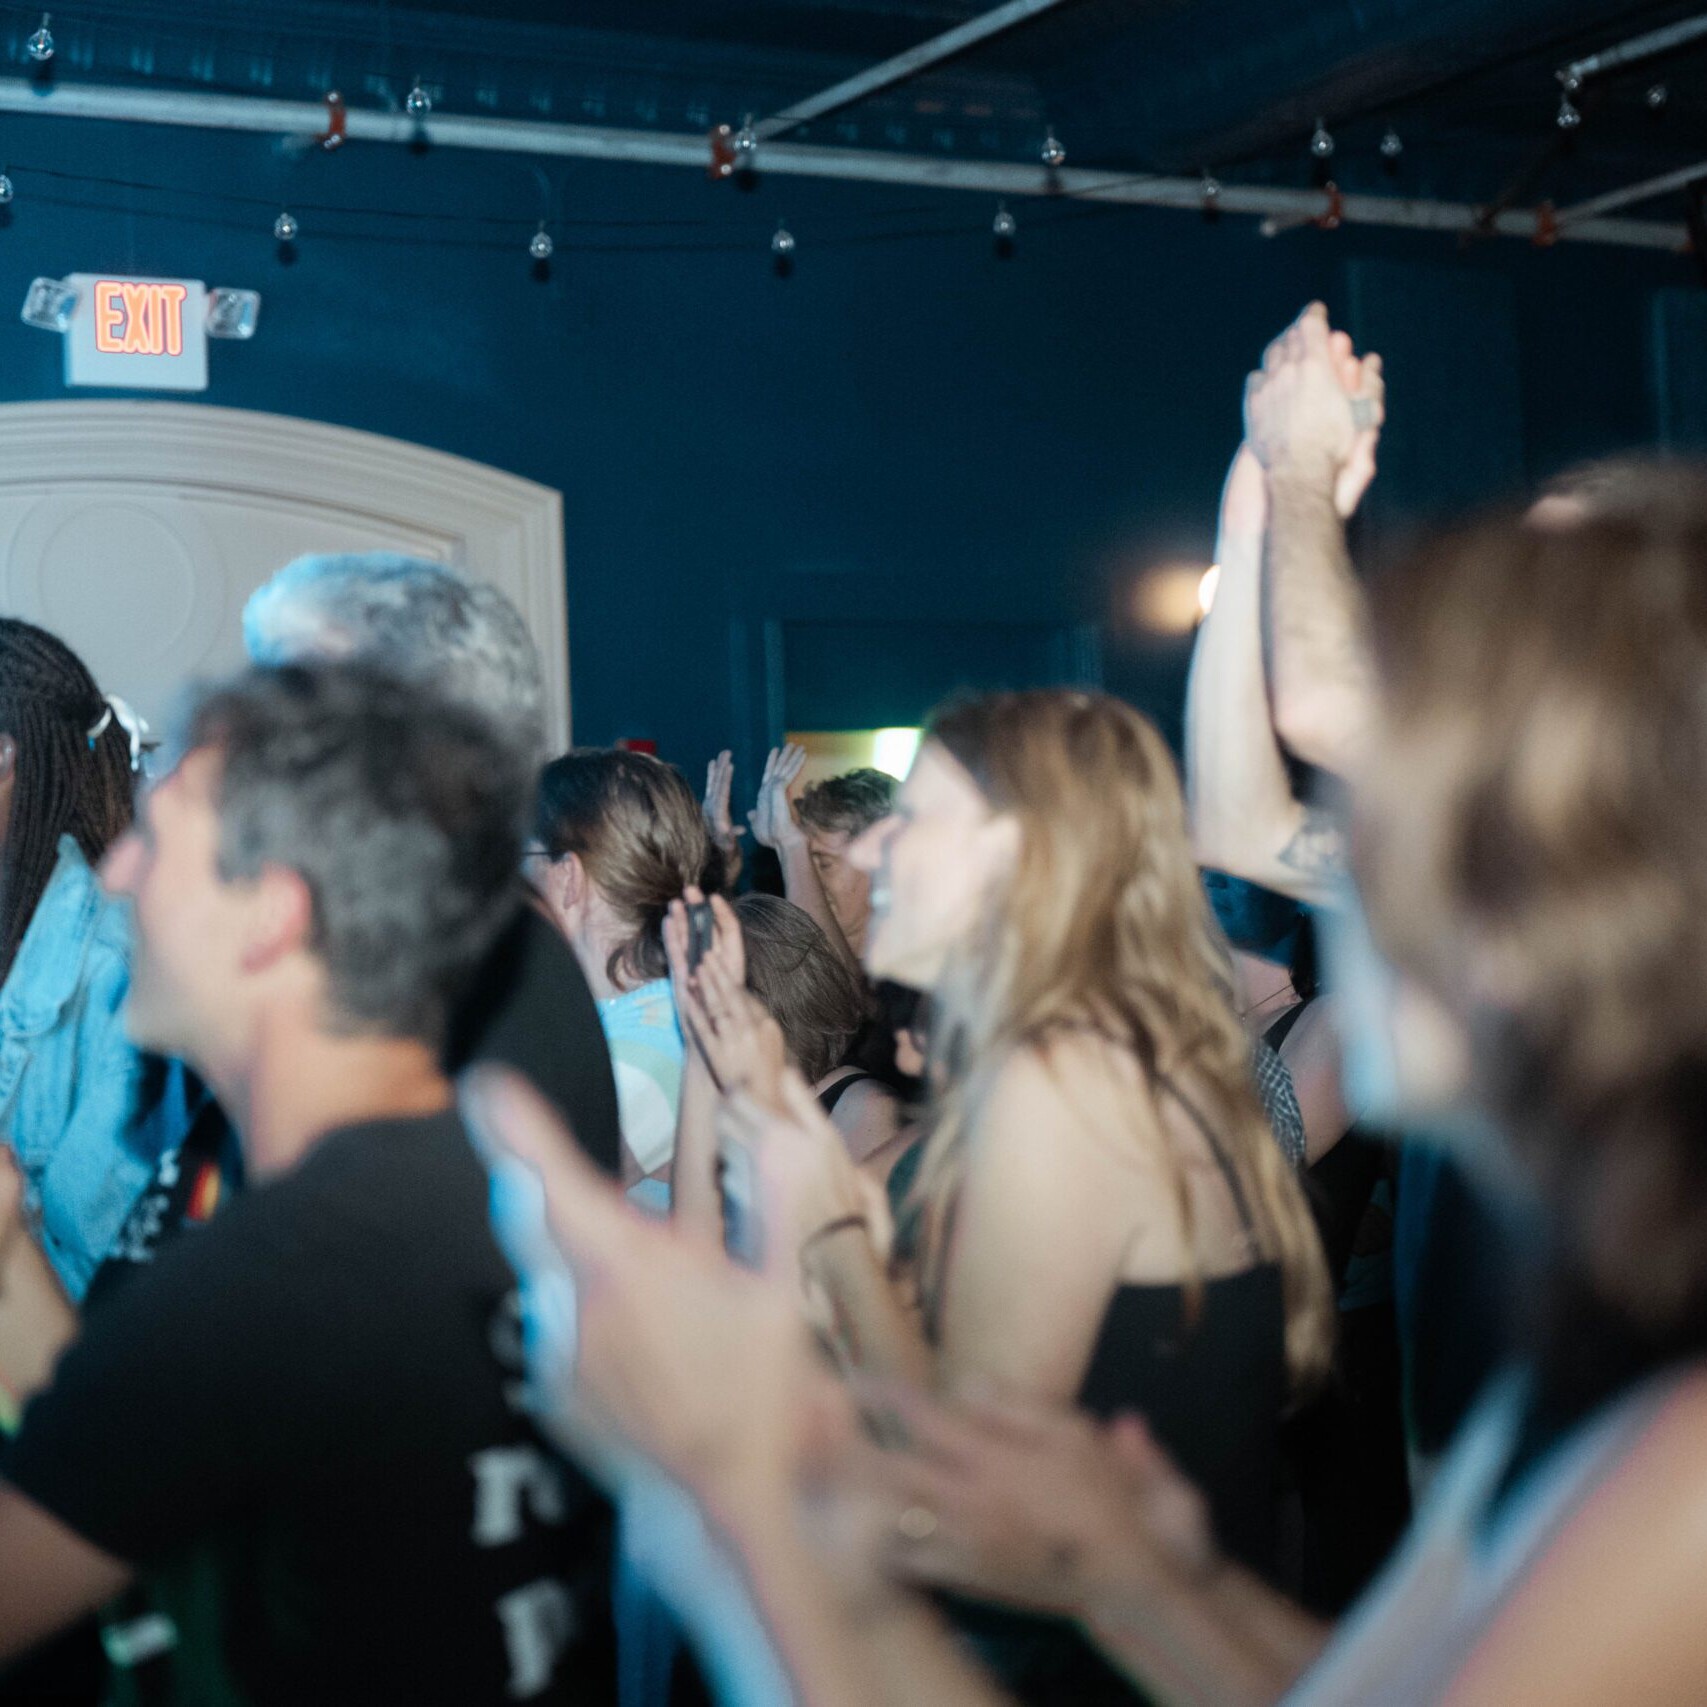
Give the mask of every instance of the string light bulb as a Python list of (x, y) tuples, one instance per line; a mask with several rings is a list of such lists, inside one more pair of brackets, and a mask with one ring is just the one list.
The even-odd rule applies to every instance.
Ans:
[(433, 103), (431, 95), (418, 76), (405, 97), (404, 106), (407, 116), (418, 119), (423, 118), (432, 112)]
[(1651, 85), (1646, 91), (1645, 102), (1650, 111), (1660, 111), (1666, 106), (1669, 96), (1667, 85), (1662, 82)]
[(12, 202), (14, 195), (14, 186), (7, 172), (0, 170), (0, 206), (5, 206)]
[(529, 254), (535, 261), (542, 262), (549, 260), (554, 251), (554, 242), (546, 227), (546, 222), (542, 219), (536, 232), (531, 238), (529, 244)]
[(1401, 157), (1404, 145), (1401, 138), (1395, 128), (1388, 126), (1378, 147), (1382, 158), (1388, 161), (1395, 161)]
[(796, 241), (793, 235), (786, 227), (784, 222), (780, 221), (771, 239), (770, 246), (772, 254), (781, 260), (785, 260), (793, 255), (796, 245)]
[(1014, 216), (1007, 208), (1005, 202), (1000, 202), (992, 226), (993, 235), (998, 242), (1012, 242), (1017, 231), (1017, 222)]
[(273, 224), (273, 235), (276, 241), (287, 244), (295, 241), (299, 231), (298, 221), (289, 211), (280, 211)]
[(1325, 160), (1331, 158), (1335, 151), (1336, 144), (1334, 138), (1327, 128), (1324, 119), (1318, 117), (1309, 145), (1310, 151), (1314, 159)]
[(1568, 92), (1561, 95), (1560, 103), (1556, 117), (1556, 124), (1560, 130), (1568, 132), (1577, 129), (1582, 124), (1582, 114), (1573, 102)]
[(54, 57), (55, 44), (51, 29), (51, 16), (44, 12), (41, 24), (30, 36), (27, 41), (27, 50), (32, 60), (39, 64), (45, 64)]
[(1064, 147), (1055, 135), (1053, 128), (1049, 126), (1040, 154), (1041, 162), (1047, 169), (1055, 170), (1062, 166), (1066, 159), (1066, 152)]
[(732, 139), (736, 169), (744, 171), (751, 170), (755, 163), (758, 140), (753, 123), (753, 115), (748, 113)]
[(1222, 192), (1222, 186), (1219, 180), (1206, 169), (1202, 174), (1199, 187), (1201, 199), (1206, 206), (1212, 206), (1218, 202)]

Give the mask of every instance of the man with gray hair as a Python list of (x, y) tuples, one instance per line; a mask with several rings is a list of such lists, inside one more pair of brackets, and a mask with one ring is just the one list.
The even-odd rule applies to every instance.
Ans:
[[(243, 612), (243, 638), (253, 661), (274, 664), (314, 660), (353, 660), (461, 706), (489, 723), (533, 772), (547, 755), (543, 679), (538, 651), (519, 611), (499, 589), (440, 562), (392, 552), (306, 555), (285, 566), (250, 597)], [(455, 1013), (446, 1040), (446, 1066), (453, 1072), (479, 1058), (519, 1068), (556, 1104), (588, 1154), (613, 1177), (621, 1170), (621, 1139), (613, 1072), (596, 1006), (575, 954), (534, 906), (518, 876), (513, 914)]]
[(246, 650), (253, 661), (274, 664), (309, 659), (357, 659), (396, 678), (429, 688), (436, 694), (490, 719), (505, 737), (525, 745), (527, 762), (537, 765), (545, 756), (544, 686), (538, 653), (520, 613), (497, 587), (472, 580), (450, 565), (401, 553), (377, 552), (301, 556), (277, 572), (247, 600), (242, 617)]
[(456, 1701), (462, 1707), (553, 1698), (607, 1699), (614, 1679), (599, 1609), (609, 1515), (589, 1487), (556, 1459), (526, 1417), (515, 1280), (490, 1233), (487, 1177), (468, 1141), (441, 1062), (444, 1021), (492, 938), (509, 917), (534, 768), (489, 722), (364, 665), (256, 667), (203, 695), (190, 713), (181, 755), (102, 866), (103, 885), (131, 902), (137, 941), (125, 1024), (137, 1044), (188, 1059), (236, 1121), (252, 1188), (193, 1236), (180, 1237), (90, 1316), (0, 1460), (0, 1666), (140, 1579), (179, 1632), (169, 1692), (269, 1704)]

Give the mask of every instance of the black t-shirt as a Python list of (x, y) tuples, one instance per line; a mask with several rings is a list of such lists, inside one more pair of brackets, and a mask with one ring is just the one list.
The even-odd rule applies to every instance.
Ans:
[(573, 951), (557, 930), (525, 901), (485, 958), (455, 1013), (445, 1054), (447, 1069), (453, 1074), (474, 1060), (501, 1062), (522, 1071), (566, 1118), (583, 1150), (610, 1177), (621, 1177), (622, 1149), (617, 1098), (608, 1047), (593, 996)]
[(325, 1137), (294, 1171), (242, 1195), (195, 1236), (175, 1241), (96, 1311), (25, 1418), (0, 1470), (23, 1493), (101, 1549), (138, 1567), (183, 1634), (184, 1664), (219, 1662), (237, 1696), (258, 1703), (507, 1702), (611, 1695), (598, 1594), (606, 1572), (609, 1514), (590, 1488), (545, 1448), (520, 1410), (520, 1333), (512, 1276), (487, 1227), (487, 1180), (456, 1115), (451, 1113), (344, 1128)]

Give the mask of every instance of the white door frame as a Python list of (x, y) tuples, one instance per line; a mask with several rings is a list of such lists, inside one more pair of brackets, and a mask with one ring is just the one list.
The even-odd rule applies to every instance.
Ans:
[(476, 578), (492, 582), (515, 601), (539, 646), (545, 681), (548, 734), (559, 750), (570, 742), (570, 713), (566, 586), (561, 495), (553, 489), (457, 456), (367, 432), (269, 413), (190, 403), (143, 400), (69, 400), (0, 405), (0, 490), (51, 491), (55, 486), (159, 485), (309, 504), (321, 515), (343, 509), (367, 523), (443, 536), (448, 558)]

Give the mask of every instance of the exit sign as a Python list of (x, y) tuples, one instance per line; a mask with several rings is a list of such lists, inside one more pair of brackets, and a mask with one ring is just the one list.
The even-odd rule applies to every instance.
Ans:
[(116, 274), (73, 274), (63, 282), (77, 294), (65, 335), (67, 385), (92, 386), (178, 391), (201, 391), (207, 389), (207, 287), (200, 281), (124, 277)]

